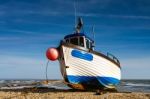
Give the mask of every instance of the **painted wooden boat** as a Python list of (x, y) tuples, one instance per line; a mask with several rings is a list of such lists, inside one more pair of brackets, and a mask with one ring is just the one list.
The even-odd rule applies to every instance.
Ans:
[[(48, 50), (47, 53), (48, 51), (47, 57), (51, 60), (56, 60), (59, 52), (59, 56), (58, 61), (59, 59), (61, 73), (63, 77), (66, 84), (72, 88), (76, 89), (80, 89), (84, 90), (89, 89), (102, 89), (106, 88), (111, 89), (116, 87), (120, 81), (121, 77), (121, 68), (119, 60), (116, 57), (109, 53), (106, 55), (100, 52), (94, 50), (94, 41), (84, 33), (81, 33), (80, 31), (83, 25), (83, 23), (81, 19), (79, 19), (79, 21), (76, 27), (76, 31), (72, 34), (66, 35), (63, 40), (62, 39), (57, 50), (52, 51)], [(54, 54), (55, 52), (56, 54), (56, 55)], [(50, 55), (49, 53), (50, 51)]]
[(67, 85), (75, 89), (96, 89), (111, 88), (115, 88), (116, 85), (120, 82), (121, 76), (121, 69), (119, 60), (117, 58), (110, 54), (105, 55), (102, 53), (95, 51), (94, 48), (93, 43), (94, 41), (83, 33), (80, 33), (80, 31), (76, 31), (76, 33), (65, 36), (63, 40), (61, 42), (58, 49), (61, 57), (59, 57), (59, 61), (61, 70), (61, 73)]

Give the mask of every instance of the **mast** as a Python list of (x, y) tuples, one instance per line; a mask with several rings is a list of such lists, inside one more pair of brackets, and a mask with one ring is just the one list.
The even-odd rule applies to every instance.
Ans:
[(83, 22), (81, 17), (79, 17), (78, 20), (78, 24), (76, 26), (76, 33), (80, 33), (80, 32), (83, 27)]
[(74, 24), (76, 29), (76, 18), (77, 16), (76, 9), (77, 11), (76, 6), (76, 2), (74, 2)]
[(92, 30), (93, 38), (93, 42), (92, 45), (94, 51), (95, 43), (95, 30), (93, 29), (95, 29), (93, 25)]
[(75, 23), (74, 21), (75, 25), (75, 33), (80, 33), (81, 30), (83, 26), (83, 22), (81, 17), (80, 16), (77, 21), (77, 11), (76, 4), (77, 6), (77, 0), (75, 0), (74, 5), (74, 16), (75, 20), (74, 18)]

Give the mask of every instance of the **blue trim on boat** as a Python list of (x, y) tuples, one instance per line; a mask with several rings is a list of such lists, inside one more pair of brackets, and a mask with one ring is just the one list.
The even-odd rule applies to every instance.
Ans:
[(81, 84), (85, 83), (83, 84), (89, 83), (87, 84), (92, 83), (98, 81), (99, 81), (100, 84), (104, 86), (115, 85), (116, 85), (121, 81), (117, 79), (112, 77), (107, 77), (93, 76), (78, 76), (68, 75), (67, 77), (70, 83), (79, 84)]
[(88, 53), (82, 53), (81, 51), (77, 50), (72, 50), (71, 55), (74, 57), (82, 59), (89, 61), (92, 61), (93, 59), (93, 55)]
[(119, 80), (115, 78), (109, 77), (98, 77), (98, 80), (102, 83), (106, 85), (117, 85), (119, 82)]

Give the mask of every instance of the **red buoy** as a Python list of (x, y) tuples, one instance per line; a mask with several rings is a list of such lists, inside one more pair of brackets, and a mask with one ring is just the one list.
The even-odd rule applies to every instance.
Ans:
[(58, 59), (59, 53), (57, 49), (55, 48), (48, 48), (47, 52), (46, 50), (46, 55), (49, 60), (54, 61)]

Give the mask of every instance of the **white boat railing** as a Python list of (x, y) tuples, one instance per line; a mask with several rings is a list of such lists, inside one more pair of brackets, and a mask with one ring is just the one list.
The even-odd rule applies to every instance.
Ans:
[(113, 55), (112, 54), (107, 52), (107, 56), (116, 62), (120, 64), (119, 60)]

